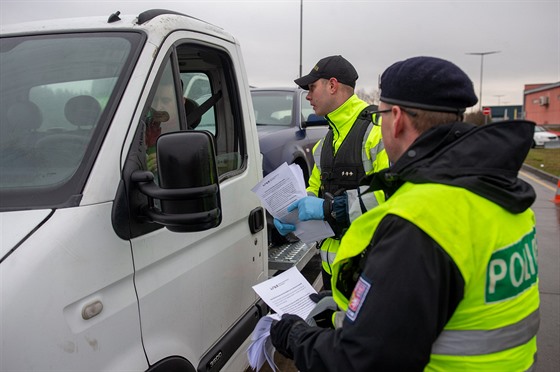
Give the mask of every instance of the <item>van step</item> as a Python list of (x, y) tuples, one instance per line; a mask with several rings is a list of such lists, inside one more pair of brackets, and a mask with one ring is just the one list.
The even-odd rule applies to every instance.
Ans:
[(302, 242), (296, 242), (294, 243), (290, 243), (275, 247), (269, 248), (268, 253), (268, 262), (269, 270), (286, 270), (294, 266), (296, 266), (300, 272), (314, 255), (317, 254), (316, 243), (313, 243), (309, 245)]

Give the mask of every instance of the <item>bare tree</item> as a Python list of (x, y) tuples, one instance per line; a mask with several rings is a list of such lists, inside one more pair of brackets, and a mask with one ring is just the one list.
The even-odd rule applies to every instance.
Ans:
[(469, 113), (465, 114), (465, 118), (464, 121), (479, 126), (492, 122), (491, 116), (487, 116), (482, 113), (482, 111), (476, 111)]
[(363, 100), (369, 104), (378, 104), (379, 100), (379, 93), (378, 91), (374, 89), (367, 91), (367, 90), (363, 88), (358, 88), (360, 89), (356, 89), (355, 93), (359, 98)]
[[(361, 99), (370, 104), (379, 105), (379, 91), (375, 89), (367, 90), (363, 88), (359, 88), (355, 90), (355, 94)], [(465, 113), (464, 121), (474, 124), (478, 126), (490, 123), (492, 122), (492, 118), (490, 116), (486, 116), (480, 111), (474, 111), (476, 112)]]

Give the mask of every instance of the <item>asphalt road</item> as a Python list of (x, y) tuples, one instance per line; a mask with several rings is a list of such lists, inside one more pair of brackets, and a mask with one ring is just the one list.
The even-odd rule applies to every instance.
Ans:
[(522, 170), (521, 178), (530, 183), (534, 188), (537, 194), (537, 199), (532, 207), (536, 217), (539, 270), (539, 285), (541, 304), (541, 322), (537, 337), (538, 351), (538, 359), (536, 371), (541, 372), (555, 372), (560, 370), (560, 204), (553, 203), (558, 186), (558, 181), (537, 173)]
[[(531, 169), (527, 169), (521, 172), (521, 178), (530, 183), (534, 188), (537, 194), (537, 199), (532, 208), (536, 215), (539, 262), (539, 284), (541, 299), (541, 322), (537, 338), (538, 352), (537, 372), (552, 372), (560, 371), (560, 203), (556, 204), (554, 201), (558, 186), (558, 179)], [(297, 370), (292, 361), (283, 357), (279, 353), (275, 353), (275, 361), (280, 372), (296, 372)], [(266, 363), (261, 372), (272, 372)]]

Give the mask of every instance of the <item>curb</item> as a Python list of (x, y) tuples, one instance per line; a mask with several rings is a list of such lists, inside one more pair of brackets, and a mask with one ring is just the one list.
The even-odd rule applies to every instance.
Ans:
[(531, 173), (546, 181), (549, 181), (555, 184), (559, 182), (560, 178), (556, 176), (542, 171), (532, 166), (526, 164), (522, 164), (522, 169)]

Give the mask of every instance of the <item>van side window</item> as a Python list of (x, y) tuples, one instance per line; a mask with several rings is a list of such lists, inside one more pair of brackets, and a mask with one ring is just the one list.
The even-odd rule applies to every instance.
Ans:
[(208, 110), (203, 113), (204, 108), (199, 107), (212, 98), (212, 89), (210, 83), (210, 77), (204, 73), (200, 72), (181, 72), (181, 79), (182, 83), (185, 88), (183, 94), (185, 102), (185, 110), (187, 117), (187, 129), (207, 130), (216, 136), (216, 119), (214, 109), (211, 105)]
[(210, 132), (214, 136), (218, 175), (223, 180), (240, 172), (245, 165), (244, 161), (246, 152), (243, 133), (240, 100), (231, 58), (224, 50), (199, 45), (181, 44), (172, 51), (151, 93), (152, 98), (148, 103), (143, 120), (145, 127), (146, 163), (148, 169), (157, 176), (157, 163), (155, 151), (157, 138), (164, 133), (181, 130), (202, 130)]
[(146, 126), (145, 131), (146, 155), (147, 169), (157, 175), (156, 142), (158, 137), (162, 134), (170, 132), (177, 131), (181, 129), (177, 95), (174, 82), (171, 62), (168, 60), (159, 81), (156, 86), (156, 90), (144, 120)]
[(214, 136), (216, 148), (216, 156), (218, 172), (221, 180), (229, 177), (239, 172), (244, 166), (243, 161), (245, 157), (245, 141), (243, 137), (242, 121), (238, 89), (234, 78), (235, 74), (230, 56), (223, 50), (201, 45), (183, 44), (176, 47), (176, 55), (178, 59), (179, 72), (184, 96), (187, 130), (204, 130), (209, 132)]

